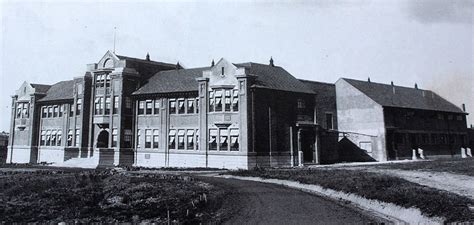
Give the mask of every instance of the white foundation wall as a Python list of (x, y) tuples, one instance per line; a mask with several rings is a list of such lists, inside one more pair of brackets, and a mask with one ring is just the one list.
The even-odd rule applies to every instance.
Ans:
[(40, 147), (38, 150), (38, 163), (46, 162), (47, 163), (60, 163), (64, 162), (64, 148), (59, 147), (57, 148), (46, 148)]
[[(30, 163), (31, 157), (31, 155), (32, 151), (30, 146), (8, 146), (7, 159), (7, 163)], [(35, 162), (31, 162), (32, 163), (37, 163)]]
[(197, 153), (189, 152), (191, 153), (181, 152), (170, 152), (169, 154), (164, 152), (137, 152), (135, 156), (136, 158), (136, 162), (134, 166), (157, 168), (162, 167), (178, 167), (182, 168), (186, 167), (190, 168), (194, 168), (198, 167), (203, 168), (207, 167), (212, 168), (235, 169), (248, 169), (248, 157), (245, 155), (233, 155), (229, 154), (217, 155), (208, 155), (207, 166), (206, 165), (206, 155), (201, 153)]

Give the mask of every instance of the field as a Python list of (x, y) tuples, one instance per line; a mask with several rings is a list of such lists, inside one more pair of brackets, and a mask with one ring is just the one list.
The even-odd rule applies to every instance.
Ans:
[(28, 168), (24, 169), (15, 168), (15, 170), (2, 168), (0, 175), (0, 223), (25, 222), (57, 223), (62, 222), (73, 223), (77, 222), (82, 223), (100, 222), (105, 223), (128, 222), (147, 222), (168, 223), (168, 217), (171, 224), (190, 224), (216, 222), (223, 218), (220, 209), (224, 192), (206, 183), (196, 181), (192, 177), (158, 174), (139, 174), (117, 170), (45, 170)]
[(351, 170), (328, 168), (314, 168), (310, 169), (262, 169), (233, 171), (226, 173), (233, 175), (292, 180), (307, 184), (315, 184), (327, 188), (359, 195), (368, 199), (373, 199), (394, 204), (408, 208), (413, 207), (419, 208), (425, 215), (442, 217), (446, 218), (447, 222), (462, 221), (474, 221), (474, 212), (468, 207), (474, 205), (474, 200), (453, 193), (432, 188), (408, 181), (402, 178), (376, 173), (358, 170)]
[(432, 172), (445, 172), (464, 175), (470, 176), (474, 176), (474, 158), (468, 158), (464, 159), (458, 158), (460, 159), (442, 159), (431, 161), (421, 161), (415, 162), (401, 163), (383, 164), (374, 166), (374, 167), (384, 169), (391, 169), (412, 170), (416, 170)]

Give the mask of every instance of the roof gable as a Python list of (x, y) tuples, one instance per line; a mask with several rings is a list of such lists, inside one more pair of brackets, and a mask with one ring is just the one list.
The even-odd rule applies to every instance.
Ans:
[(46, 96), (37, 101), (40, 102), (52, 101), (63, 100), (69, 100), (73, 99), (73, 95), (74, 85), (74, 81), (72, 80), (69, 80), (65, 81), (61, 81), (52, 85), (46, 93)]
[(432, 91), (398, 86), (357, 80), (345, 78), (341, 78), (345, 81), (382, 106), (391, 107), (409, 108), (416, 109), (429, 110), (450, 112), (461, 113), (465, 113), (458, 107)]
[(176, 70), (162, 71), (157, 73), (150, 78), (146, 84), (133, 93), (133, 95), (152, 94), (170, 93), (185, 92), (198, 91), (198, 83), (196, 78), (201, 77), (204, 71), (209, 69), (209, 67), (201, 67), (203, 68), (182, 69)]
[(261, 88), (265, 88), (284, 91), (303, 93), (314, 94), (314, 92), (310, 88), (281, 67), (261, 64), (250, 62), (245, 63), (235, 64), (237, 67), (241, 67), (246, 69), (247, 74), (256, 76), (255, 84), (251, 87)]

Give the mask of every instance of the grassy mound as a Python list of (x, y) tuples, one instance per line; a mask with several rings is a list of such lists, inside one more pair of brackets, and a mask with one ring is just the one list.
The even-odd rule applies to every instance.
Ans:
[(129, 222), (147, 222), (168, 223), (168, 214), (172, 224), (193, 224), (219, 220), (218, 211), (223, 193), (208, 184), (196, 181), (189, 177), (155, 174), (136, 174), (116, 172), (112, 170), (72, 171), (50, 170), (40, 170), (35, 172), (6, 172), (0, 173), (0, 223), (25, 222), (57, 223), (62, 221), (70, 223), (78, 222), (83, 223), (99, 222), (104, 223)]

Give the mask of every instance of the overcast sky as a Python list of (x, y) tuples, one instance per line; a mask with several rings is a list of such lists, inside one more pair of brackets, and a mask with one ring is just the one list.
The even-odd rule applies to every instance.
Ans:
[[(345, 77), (365, 80), (369, 77), (375, 82), (393, 83), (404, 86), (414, 86), (415, 81), (422, 89), (432, 89), (457, 105), (466, 103), (469, 113), (474, 114), (474, 66), (473, 1), (467, 0), (447, 1), (441, 0), (329, 1), (211, 1), (198, 3), (191, 1), (170, 2), (132, 1), (69, 1), (65, 2), (49, 1), (0, 1), (2, 30), (0, 36), (1, 41), (0, 70), (1, 87), (0, 100), (0, 130), (9, 130), (11, 96), (23, 81), (49, 84), (83, 75), (87, 64), (97, 62), (107, 50), (113, 49), (114, 27), (117, 27), (116, 53), (143, 59), (148, 51), (152, 59), (172, 63), (178, 62), (186, 67), (208, 66), (212, 59), (218, 60), (223, 57), (235, 63), (251, 61), (266, 64), (272, 55), (276, 64), (283, 67), (298, 78), (329, 82), (334, 82), (341, 77)], [(468, 124), (473, 123), (474, 115), (470, 115)]]

